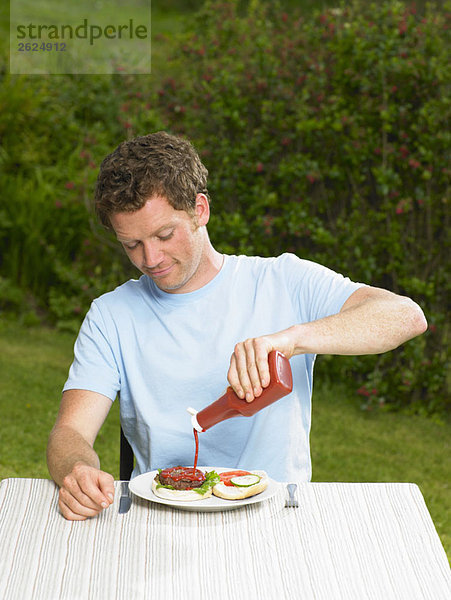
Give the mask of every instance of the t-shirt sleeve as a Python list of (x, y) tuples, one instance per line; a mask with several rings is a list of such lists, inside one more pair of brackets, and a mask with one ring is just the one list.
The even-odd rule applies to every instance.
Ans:
[(74, 348), (74, 360), (70, 368), (68, 378), (64, 386), (63, 391), (71, 389), (82, 389), (100, 393), (114, 400), (120, 388), (120, 373), (111, 343), (108, 338), (107, 328), (100, 309), (94, 300), (81, 326)]
[(365, 284), (352, 281), (348, 278), (320, 264), (299, 258), (291, 253), (282, 255), (287, 271), (287, 280), (290, 287), (290, 293), (303, 322), (309, 322), (338, 313), (350, 295)]

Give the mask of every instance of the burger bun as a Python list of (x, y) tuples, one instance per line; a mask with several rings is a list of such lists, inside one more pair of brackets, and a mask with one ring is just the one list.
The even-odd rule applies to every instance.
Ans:
[(238, 500), (250, 497), (260, 493), (266, 489), (269, 483), (269, 479), (267, 473), (261, 470), (254, 470), (249, 472), (250, 474), (258, 476), (261, 479), (256, 483), (248, 486), (226, 485), (222, 482), (221, 482), (213, 486), (213, 494), (218, 497), (228, 500)]
[(157, 487), (157, 483), (154, 478), (152, 482), (152, 490), (155, 495), (163, 499), (174, 501), (195, 501), (205, 499), (212, 495), (212, 488), (210, 487), (204, 494), (194, 491), (193, 489), (189, 490), (177, 490), (164, 487)]

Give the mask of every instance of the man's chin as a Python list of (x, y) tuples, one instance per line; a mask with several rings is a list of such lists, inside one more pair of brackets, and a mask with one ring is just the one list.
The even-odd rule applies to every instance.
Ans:
[(164, 281), (164, 278), (160, 278), (154, 277), (148, 274), (148, 275), (160, 290), (169, 293), (177, 293), (184, 286), (185, 282), (178, 283), (176, 282)]
[(177, 293), (178, 291), (182, 286), (175, 286), (163, 285), (162, 282), (158, 282), (154, 280), (155, 283), (160, 290), (169, 293)]

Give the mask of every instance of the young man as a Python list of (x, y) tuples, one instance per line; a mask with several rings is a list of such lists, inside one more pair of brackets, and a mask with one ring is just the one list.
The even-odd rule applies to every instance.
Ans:
[(133, 448), (137, 463), (134, 474), (178, 464), (192, 465), (194, 446), (187, 406), (200, 410), (222, 395), (228, 382), (245, 401), (252, 402), (269, 382), (268, 353), (277, 348), (290, 359), (294, 382), (293, 393), (250, 418), (229, 419), (201, 435), (199, 464), (248, 469), (262, 468), (279, 481), (311, 479), (309, 440), (313, 367), (316, 354), (367, 354), (388, 351), (426, 330), (426, 321), (420, 308), (411, 300), (388, 291), (356, 283), (320, 265), (287, 254), (272, 258), (221, 255), (211, 244), (207, 230), (210, 213), (206, 171), (193, 147), (185, 140), (160, 132), (122, 143), (101, 165), (95, 199), (97, 213), (104, 226), (112, 228), (132, 263), (144, 274), (137, 280), (131, 280), (94, 301), (84, 321), (75, 346), (75, 358), (64, 388), (59, 415), (49, 438), (48, 463), (50, 473), (60, 488), (60, 508), (65, 518), (78, 520), (93, 516), (111, 504), (114, 495), (113, 476), (102, 471), (93, 444), (115, 398), (120, 393), (121, 425)]

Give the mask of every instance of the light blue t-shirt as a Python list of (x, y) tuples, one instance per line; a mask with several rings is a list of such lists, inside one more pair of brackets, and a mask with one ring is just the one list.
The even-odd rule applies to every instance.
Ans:
[[(284, 254), (276, 258), (225, 256), (222, 269), (207, 285), (191, 293), (175, 294), (161, 291), (146, 274), (138, 280), (131, 280), (94, 301), (82, 325), (75, 346), (75, 357), (64, 389), (83, 389), (100, 393), (114, 400), (119, 392), (121, 424), (137, 458), (133, 476), (158, 468), (179, 465), (192, 465), (194, 458), (194, 440), (188, 406), (200, 410), (221, 396), (227, 386), (227, 373), (235, 344), (248, 338), (276, 332), (298, 323), (308, 322), (337, 313), (347, 299), (360, 285), (318, 264), (297, 258), (294, 254)], [(238, 417), (227, 420), (200, 434), (199, 465), (248, 469), (265, 469), (272, 478), (280, 481), (311, 480), (311, 466), (309, 442), (314, 355), (306, 354), (291, 358), (294, 386), (292, 393), (250, 417)]]

